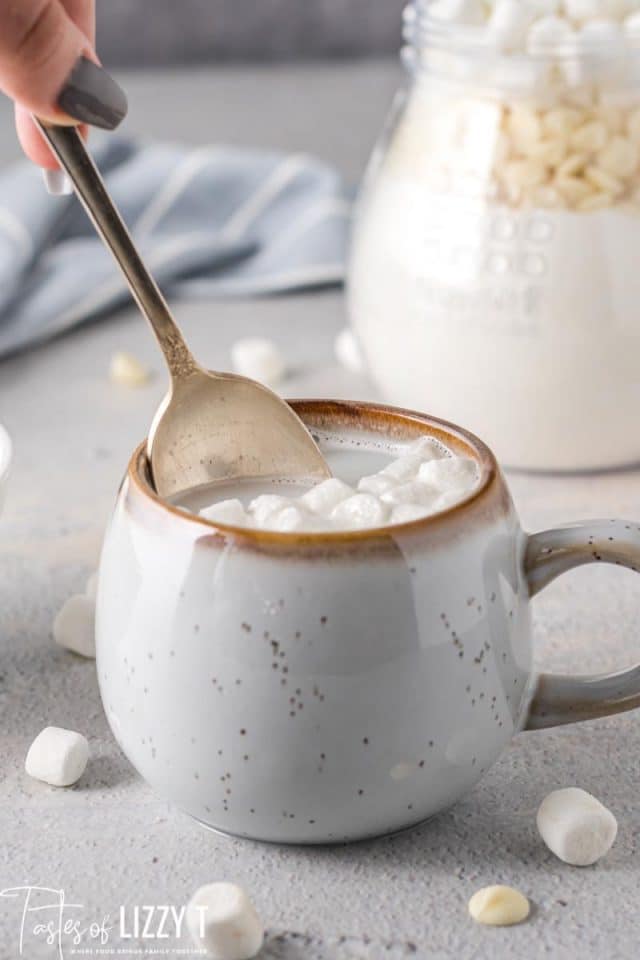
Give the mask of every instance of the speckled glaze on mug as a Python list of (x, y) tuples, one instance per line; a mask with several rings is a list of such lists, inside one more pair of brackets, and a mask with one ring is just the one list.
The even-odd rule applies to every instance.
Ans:
[(478, 489), (459, 505), (433, 517), (382, 530), (298, 534), (248, 530), (216, 525), (158, 499), (153, 490), (143, 446), (133, 455), (102, 550), (97, 615), (97, 657), (100, 688), (109, 723), (125, 754), (153, 788), (205, 824), (230, 834), (277, 842), (315, 843), (357, 840), (410, 827), (455, 802), (475, 785), (516, 731), (605, 714), (639, 705), (639, 671), (587, 680), (532, 675), (529, 597), (565, 569), (594, 560), (640, 565), (638, 527), (606, 520), (530, 537), (522, 532), (507, 487), (491, 452), (469, 433), (428, 417), (375, 405), (303, 400), (292, 404), (316, 435), (351, 444), (413, 441), (422, 434), (434, 435), (456, 452), (476, 458), (482, 478)]

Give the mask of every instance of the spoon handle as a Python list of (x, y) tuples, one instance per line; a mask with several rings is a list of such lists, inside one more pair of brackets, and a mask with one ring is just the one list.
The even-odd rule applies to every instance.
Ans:
[(133, 242), (126, 226), (107, 191), (103, 181), (75, 126), (49, 125), (34, 117), (34, 121), (72, 182), (79, 198), (100, 237), (111, 252), (122, 272), (137, 304), (151, 326), (163, 353), (173, 381), (182, 379), (199, 368), (192, 356), (161, 292), (147, 268)]

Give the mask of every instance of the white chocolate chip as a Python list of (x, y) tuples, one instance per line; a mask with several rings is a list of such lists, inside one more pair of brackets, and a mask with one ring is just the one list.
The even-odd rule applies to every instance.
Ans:
[(207, 885), (198, 889), (189, 902), (186, 913), (187, 928), (195, 945), (206, 952), (214, 960), (252, 960), (261, 949), (264, 937), (263, 925), (254, 906), (245, 891), (235, 884), (219, 882)]
[(60, 787), (72, 785), (80, 779), (86, 767), (89, 755), (89, 747), (86, 738), (80, 733), (57, 727), (47, 727), (41, 731), (30, 746), (25, 762), (25, 769), (28, 775), (51, 785)]
[(95, 658), (95, 601), (91, 596), (78, 594), (68, 598), (56, 616), (53, 623), (53, 634), (55, 642), (59, 645), (71, 651), (87, 658)]
[(564, 107), (559, 107), (550, 110), (543, 114), (541, 118), (542, 128), (545, 135), (551, 137), (566, 139), (573, 130), (580, 125), (583, 115), (581, 111), (572, 108)]
[(588, 162), (588, 155), (583, 153), (573, 153), (566, 158), (559, 166), (556, 172), (559, 178), (570, 177), (583, 171)]
[(600, 210), (606, 209), (612, 205), (615, 199), (614, 195), (604, 192), (598, 192), (590, 195), (576, 205), (576, 210), (583, 212), (594, 212)]
[(547, 172), (545, 164), (537, 160), (526, 160), (514, 161), (506, 165), (504, 171), (505, 179), (512, 187), (521, 188), (536, 186), (542, 184), (545, 180), (547, 176)]
[(353, 373), (358, 374), (364, 372), (365, 366), (361, 349), (357, 339), (351, 328), (346, 327), (337, 336), (334, 343), (334, 352), (340, 364), (346, 369)]
[(529, 902), (525, 896), (517, 890), (508, 886), (500, 885), (486, 887), (476, 892), (471, 898), (468, 905), (470, 915), (476, 922), (487, 925), (498, 926), (512, 925), (522, 922), (528, 917), (530, 909)]
[(612, 196), (616, 197), (623, 193), (625, 188), (624, 183), (606, 171), (595, 165), (589, 165), (585, 171), (585, 179), (598, 190), (610, 193)]
[(585, 124), (573, 131), (570, 138), (570, 142), (573, 149), (579, 152), (591, 153), (602, 149), (607, 142), (608, 136), (606, 125), (596, 120)]
[(518, 150), (525, 149), (531, 144), (541, 139), (542, 135), (542, 125), (541, 120), (537, 112), (529, 108), (520, 106), (512, 108), (506, 120), (506, 130)]
[(617, 836), (617, 822), (615, 817), (602, 803), (589, 793), (579, 788), (566, 788), (551, 792), (542, 802), (537, 812), (537, 826), (543, 841), (558, 858), (573, 866), (588, 866), (600, 859), (609, 851)]
[(112, 382), (122, 385), (132, 387), (139, 387), (148, 383), (151, 378), (151, 371), (145, 366), (134, 356), (128, 352), (120, 351), (113, 355), (110, 362), (109, 375)]
[(270, 387), (276, 387), (283, 379), (286, 372), (286, 365), (282, 354), (274, 342), (268, 339), (255, 337), (239, 339), (232, 345), (231, 354), (233, 370), (240, 375), (260, 382)]
[(621, 136), (614, 136), (598, 154), (598, 164), (601, 168), (617, 177), (627, 178), (634, 174), (638, 168), (639, 154), (638, 146), (630, 140)]
[(556, 188), (571, 206), (575, 207), (593, 194), (593, 190), (591, 186), (583, 180), (577, 177), (567, 176), (561, 176), (554, 183)]

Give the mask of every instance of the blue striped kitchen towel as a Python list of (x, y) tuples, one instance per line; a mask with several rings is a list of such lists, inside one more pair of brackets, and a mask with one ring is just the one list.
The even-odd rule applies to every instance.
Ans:
[[(92, 152), (114, 198), (144, 256), (163, 289), (170, 296), (207, 298), (251, 296), (338, 284), (343, 281), (352, 194), (336, 171), (313, 157), (221, 147), (191, 149), (172, 144), (139, 144), (112, 137), (92, 138)], [(0, 357), (23, 350), (110, 311), (128, 301), (129, 294), (113, 261), (98, 239), (75, 196), (53, 198), (46, 193), (39, 172), (24, 161), (0, 173)]]

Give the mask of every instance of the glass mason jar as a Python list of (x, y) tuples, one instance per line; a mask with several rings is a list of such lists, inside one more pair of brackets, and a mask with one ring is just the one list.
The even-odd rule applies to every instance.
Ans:
[(532, 54), (506, 54), (487, 40), (487, 30), (434, 23), (423, 0), (416, 0), (405, 12), (407, 83), (395, 101), (391, 119), (372, 158), (357, 207), (348, 282), (349, 313), (372, 375), (387, 400), (460, 423), (488, 441), (506, 466), (546, 470), (575, 470), (613, 467), (640, 461), (640, 433), (635, 424), (640, 406), (640, 43), (596, 39), (588, 46), (567, 43)]

